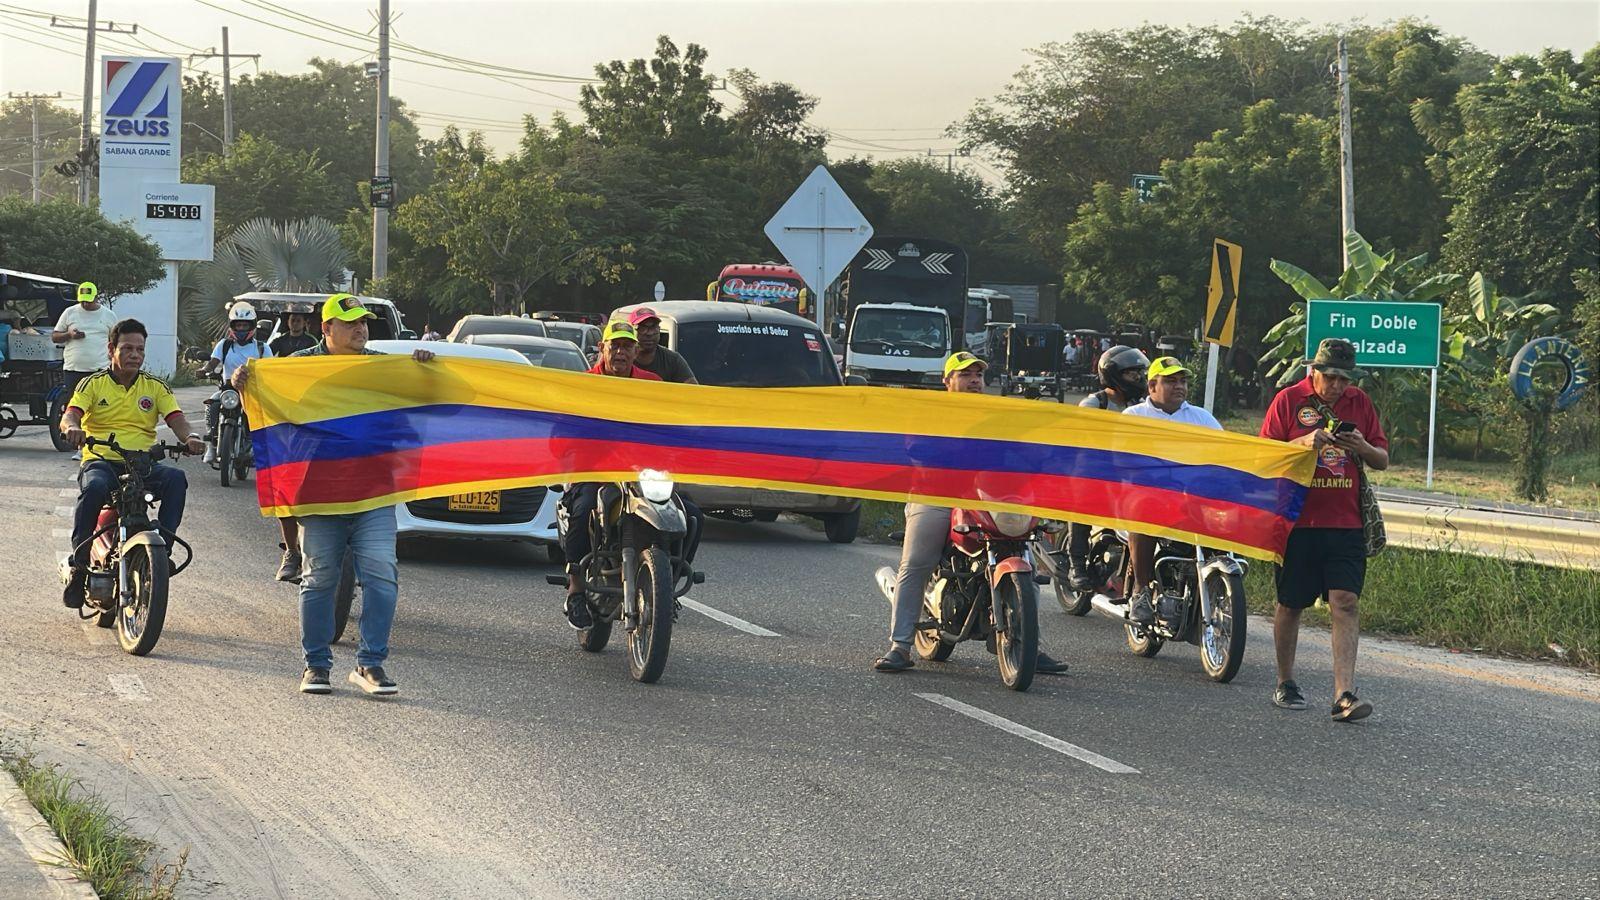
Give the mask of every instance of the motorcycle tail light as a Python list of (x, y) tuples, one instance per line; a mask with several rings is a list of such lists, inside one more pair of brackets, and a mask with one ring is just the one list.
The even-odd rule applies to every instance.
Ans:
[(1003, 535), (1009, 537), (1021, 537), (1027, 535), (1032, 529), (1035, 519), (1031, 515), (1011, 513), (993, 513), (992, 518), (998, 531)]

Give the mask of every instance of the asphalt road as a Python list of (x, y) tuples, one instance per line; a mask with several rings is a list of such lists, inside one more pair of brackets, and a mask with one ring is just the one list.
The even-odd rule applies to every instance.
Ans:
[(685, 608), (662, 683), (633, 684), (617, 643), (597, 657), (578, 652), (539, 551), (497, 544), (426, 543), (403, 554), (401, 605), (389, 667), (403, 693), (390, 701), (365, 697), (343, 682), (353, 649), (337, 647), (333, 697), (300, 696), (295, 589), (275, 582), (276, 528), (256, 513), (251, 488), (224, 489), (194, 460), (186, 531), (201, 559), (175, 581), (167, 628), (153, 656), (135, 659), (59, 605), (54, 563), (65, 542), (73, 465), (32, 428), (0, 444), (0, 617), (0, 728), (101, 791), (140, 831), (174, 851), (188, 847), (187, 897), (244, 897), (1438, 896), (1592, 897), (1600, 894), (1600, 679), (1545, 667), (1473, 659), (1383, 642), (1364, 642), (1358, 682), (1378, 712), (1363, 725), (1331, 724), (1326, 635), (1304, 636), (1301, 680), (1313, 707), (1297, 714), (1273, 709), (1270, 634), (1256, 619), (1243, 671), (1230, 686), (1208, 683), (1192, 646), (1169, 647), (1151, 661), (1127, 653), (1115, 622), (1041, 608), (1046, 647), (1074, 664), (1069, 678), (1040, 678), (1026, 695), (1005, 691), (982, 645), (963, 644), (950, 661), (887, 677), (868, 668), (884, 645), (888, 610), (870, 575), (896, 556), (893, 548), (831, 545), (800, 524), (713, 525), (700, 561), (711, 578), (692, 599), (776, 636), (757, 635)]

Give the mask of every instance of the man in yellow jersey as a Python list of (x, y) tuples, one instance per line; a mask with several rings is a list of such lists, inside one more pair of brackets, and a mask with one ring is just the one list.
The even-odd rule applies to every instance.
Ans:
[[(156, 427), (163, 420), (193, 455), (203, 452), (204, 444), (192, 430), (167, 384), (142, 370), (148, 331), (135, 319), (123, 319), (111, 328), (108, 345), (109, 367), (83, 378), (74, 390), (59, 427), (69, 443), (83, 449), (83, 463), (79, 473), (80, 490), (72, 528), (73, 574), (63, 593), (63, 603), (70, 608), (81, 608), (85, 598), (84, 576), (90, 543), (100, 511), (116, 487), (123, 461), (118, 453), (105, 447), (83, 447), (87, 437), (105, 439), (115, 435), (118, 445), (130, 451), (145, 451), (156, 443)], [(162, 532), (169, 537), (177, 532), (184, 511), (187, 483), (183, 470), (156, 463), (145, 478), (145, 484), (160, 502), (157, 518)]]

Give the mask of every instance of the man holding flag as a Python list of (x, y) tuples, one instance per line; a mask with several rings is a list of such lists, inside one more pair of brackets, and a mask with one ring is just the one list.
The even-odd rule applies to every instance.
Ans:
[[(397, 603), (398, 579), (395, 513), (391, 505), (358, 513), (302, 516), (297, 519), (302, 533), (301, 550), (307, 567), (300, 585), (301, 639), (305, 665), (299, 691), (310, 694), (331, 694), (332, 641), (335, 629), (335, 596), (345, 554), (352, 553), (357, 578), (363, 590), (357, 665), (347, 679), (370, 695), (394, 695), (399, 687), (383, 669)], [(351, 294), (334, 294), (323, 304), (321, 313), (324, 341), (289, 358), (335, 355), (383, 355), (367, 348), (368, 320), (377, 317)], [(243, 391), (248, 381), (248, 367), (241, 366), (234, 374), (233, 386)], [(424, 363), (435, 358), (431, 351), (418, 348), (412, 358)]]

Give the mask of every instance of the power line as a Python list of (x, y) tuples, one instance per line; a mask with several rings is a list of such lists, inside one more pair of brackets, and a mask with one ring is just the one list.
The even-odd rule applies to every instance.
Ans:
[(15, 34), (0, 35), (0, 39), (13, 40), (41, 48), (54, 51), (75, 57), (78, 55), (75, 50), (67, 49), (58, 45), (47, 44), (19, 36)]

